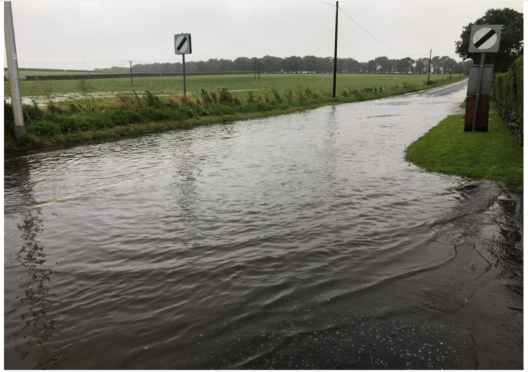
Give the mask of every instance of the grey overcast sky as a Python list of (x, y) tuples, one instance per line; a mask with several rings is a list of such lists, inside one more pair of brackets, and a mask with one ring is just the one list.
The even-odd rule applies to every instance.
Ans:
[[(333, 56), (335, 8), (320, 1), (239, 1), (105, 2), (49, 2), (16, 1), (12, 3), (19, 67), (89, 69), (116, 66), (128, 66), (127, 59), (135, 63), (170, 62), (181, 61), (181, 57), (174, 54), (173, 34), (187, 32), (192, 34), (192, 54), (185, 57), (188, 62), (214, 58), (261, 57), (268, 55), (281, 57), (313, 55), (321, 57)], [(523, 13), (523, 3), (519, 1), (389, 1), (340, 1), (340, 7), (365, 29), (388, 46), (406, 54), (397, 53), (374, 40), (343, 13), (339, 13), (338, 58), (350, 57), (362, 62), (381, 56), (401, 58), (411, 54), (411, 58), (428, 57), (431, 48), (434, 55), (447, 55), (459, 60), (455, 52), (454, 42), (459, 39), (462, 27), (482, 16), (490, 8), (511, 8)]]

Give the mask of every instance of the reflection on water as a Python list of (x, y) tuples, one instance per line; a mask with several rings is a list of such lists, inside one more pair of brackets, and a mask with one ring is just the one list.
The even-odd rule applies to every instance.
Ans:
[(44, 220), (40, 210), (24, 211), (23, 207), (35, 203), (33, 192), (34, 183), (31, 179), (31, 170), (26, 157), (21, 157), (7, 162), (5, 168), (7, 174), (5, 180), (6, 213), (17, 211), (22, 214), (23, 218), (16, 226), (19, 232), (19, 239), (20, 248), (16, 253), (8, 274), (17, 273), (18, 285), (15, 292), (18, 300), (9, 307), (10, 303), (5, 303), (6, 317), (6, 331), (20, 339), (12, 349), (22, 360), (29, 360), (33, 368), (55, 368), (65, 359), (66, 351), (62, 348), (50, 345), (50, 340), (60, 334), (60, 323), (56, 315), (52, 315), (54, 308), (62, 303), (52, 291), (52, 279), (55, 273), (48, 262), (46, 248), (39, 240), (39, 236), (44, 230)]
[(509, 190), (508, 197), (501, 197), (497, 202), (498, 206), (505, 212), (498, 214), (499, 221), (494, 221), (496, 226), (498, 226), (498, 233), (490, 240), (489, 249), (501, 270), (503, 278), (507, 282), (505, 286), (517, 294), (523, 296), (523, 255), (522, 216), (522, 191), (514, 190)]
[(38, 236), (43, 230), (42, 219), (39, 211), (32, 211), (26, 213), (22, 224), (17, 225), (18, 229), (22, 232), (21, 236), (24, 242), (16, 257), (20, 264), (25, 268), (28, 279), (23, 281), (20, 286), (24, 293), (24, 297), (20, 301), (20, 308), (11, 309), (10, 313), (16, 311), (24, 325), (17, 333), (24, 334), (26, 341), (22, 344), (15, 346), (15, 350), (23, 360), (32, 352), (38, 356), (32, 356), (32, 360), (37, 360), (35, 367), (40, 368), (56, 368), (65, 357), (67, 351), (48, 346), (49, 340), (59, 334), (58, 319), (48, 316), (48, 312), (55, 306), (61, 303), (51, 290), (51, 281), (54, 271), (47, 267), (45, 247), (38, 242)]

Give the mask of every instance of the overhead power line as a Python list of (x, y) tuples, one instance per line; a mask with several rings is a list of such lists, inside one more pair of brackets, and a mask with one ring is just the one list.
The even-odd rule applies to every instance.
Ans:
[[(350, 19), (359, 27), (370, 36), (381, 44), (390, 49), (396, 52), (404, 55), (413, 56), (422, 56), (422, 54), (410, 54), (402, 52), (399, 51), (389, 46), (378, 39), (369, 32), (358, 23), (340, 7), (338, 8)], [(330, 5), (331, 4), (325, 3), (326, 4)]]

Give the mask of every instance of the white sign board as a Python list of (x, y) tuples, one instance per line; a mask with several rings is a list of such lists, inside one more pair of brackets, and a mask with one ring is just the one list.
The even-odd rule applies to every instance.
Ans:
[(471, 31), (469, 50), (470, 53), (485, 53), (498, 52), (499, 48), (500, 41), (501, 25), (473, 25)]
[(191, 41), (191, 34), (187, 33), (182, 33), (184, 34), (178, 34), (174, 35), (175, 45), (175, 54), (180, 55), (187, 54), (191, 54), (192, 52)]

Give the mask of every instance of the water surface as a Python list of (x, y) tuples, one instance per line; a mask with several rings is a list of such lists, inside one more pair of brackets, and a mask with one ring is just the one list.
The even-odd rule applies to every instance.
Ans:
[[(403, 160), (405, 148), (449, 114), (459, 113), (466, 82), (424, 93), (367, 102), (331, 106), (285, 116), (163, 133), (119, 141), (34, 154), (5, 161), (5, 368), (161, 368), (297, 368), (471, 367), (467, 336), (453, 327), (435, 327), (416, 322), (414, 316), (428, 311), (427, 287), (434, 288), (434, 283), (421, 283), (422, 287), (394, 287), (403, 279), (444, 265), (455, 257), (452, 240), (440, 234), (442, 226), (430, 227), (460, 202), (460, 193), (447, 192), (459, 182), (459, 178), (427, 173)], [(426, 341), (435, 337), (452, 342), (435, 361), (421, 357), (438, 347)], [(82, 195), (29, 211), (25, 208), (78, 194)]]

